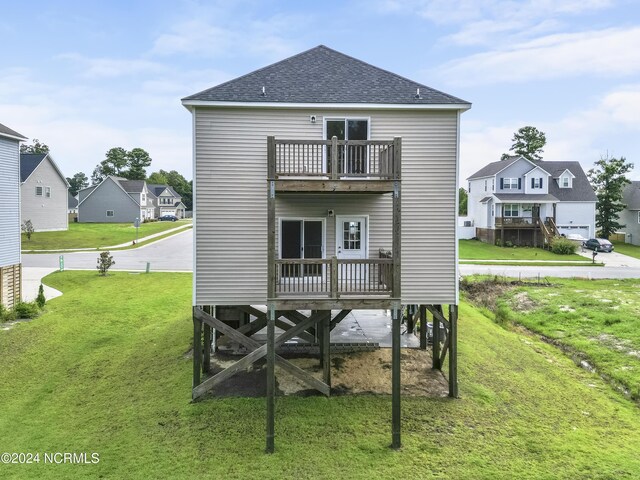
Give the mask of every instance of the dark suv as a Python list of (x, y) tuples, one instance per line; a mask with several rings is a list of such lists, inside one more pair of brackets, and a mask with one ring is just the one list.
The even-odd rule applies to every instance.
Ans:
[(583, 245), (585, 248), (593, 250), (597, 252), (612, 252), (614, 249), (614, 247), (610, 241), (605, 239), (590, 239), (583, 243)]

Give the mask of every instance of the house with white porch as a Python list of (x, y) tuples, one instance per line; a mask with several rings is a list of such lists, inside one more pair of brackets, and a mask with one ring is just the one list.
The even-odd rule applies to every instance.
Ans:
[(595, 236), (596, 196), (580, 163), (573, 161), (531, 161), (521, 156), (511, 156), (506, 159), (488, 164), (468, 178), (468, 216), (476, 232), (476, 237), (487, 243), (532, 246), (544, 246), (555, 236), (579, 235), (587, 239)]

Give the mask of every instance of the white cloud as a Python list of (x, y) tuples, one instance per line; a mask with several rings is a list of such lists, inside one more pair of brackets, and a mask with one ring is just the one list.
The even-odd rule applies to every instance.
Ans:
[[(498, 160), (501, 154), (509, 149), (514, 132), (523, 125), (532, 124), (546, 133), (547, 143), (544, 149), (543, 159), (551, 161), (557, 160), (580, 161), (586, 172), (602, 155), (623, 156), (640, 166), (640, 148), (635, 140), (640, 134), (640, 124), (637, 113), (640, 109), (640, 84), (632, 84), (619, 87), (605, 94), (592, 105), (581, 110), (567, 113), (564, 117), (556, 121), (520, 119), (498, 126), (472, 121), (466, 122), (463, 115), (461, 138), (461, 185), (466, 186), (465, 179), (488, 163)], [(640, 179), (640, 167), (629, 176)]]
[(633, 45), (640, 45), (640, 27), (624, 29), (609, 29), (577, 33), (555, 34), (542, 37), (532, 41), (516, 44), (506, 48), (473, 55), (446, 63), (436, 69), (435, 73), (453, 84), (466, 85), (532, 81), (578, 75), (622, 76), (640, 72), (640, 49), (629, 47)]
[(136, 75), (142, 73), (157, 73), (166, 70), (166, 67), (159, 63), (143, 59), (91, 58), (74, 53), (67, 53), (56, 56), (56, 58), (71, 61), (80, 66), (83, 70), (83, 76), (90, 78), (102, 78), (117, 77), (131, 75)]

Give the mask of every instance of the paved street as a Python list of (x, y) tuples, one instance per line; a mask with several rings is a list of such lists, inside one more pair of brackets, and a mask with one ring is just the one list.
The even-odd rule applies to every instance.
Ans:
[(636, 267), (581, 267), (535, 266), (528, 267), (516, 266), (502, 266), (496, 265), (486, 266), (465, 264), (459, 266), (461, 275), (482, 274), (497, 275), (518, 278), (535, 278), (539, 275), (541, 278), (546, 277), (556, 277), (569, 278), (576, 277), (596, 279), (613, 278), (640, 278), (640, 268)]
[[(112, 255), (116, 263), (112, 268), (113, 270), (142, 271), (146, 269), (146, 263), (150, 262), (151, 271), (193, 271), (192, 253), (193, 237), (193, 229), (188, 230), (139, 248), (129, 250), (113, 251)], [(64, 253), (64, 259), (65, 269), (95, 269), (99, 253), (95, 251), (90, 252)], [(60, 254), (22, 254), (22, 261), (23, 267), (34, 267), (58, 269)]]

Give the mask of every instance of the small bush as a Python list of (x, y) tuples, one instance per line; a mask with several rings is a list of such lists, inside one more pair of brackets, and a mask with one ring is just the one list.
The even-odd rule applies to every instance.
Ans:
[(576, 250), (577, 246), (575, 243), (563, 237), (557, 237), (552, 240), (551, 245), (551, 251), (556, 254), (563, 255), (567, 255), (574, 254)]
[(46, 301), (46, 299), (44, 293), (43, 284), (40, 284), (37, 297), (35, 301), (36, 303), (40, 309), (44, 308)]
[(20, 302), (15, 305), (14, 310), (16, 317), (20, 319), (31, 319), (37, 317), (40, 313), (40, 309), (35, 302)]
[(115, 264), (115, 262), (109, 251), (101, 252), (97, 260), (97, 268), (101, 276), (107, 276), (107, 272), (110, 267)]
[(30, 240), (32, 235), (33, 234), (35, 230), (31, 220), (27, 219), (21, 226), (21, 230), (26, 234), (27, 238), (27, 240)]
[(505, 325), (510, 324), (512, 320), (511, 313), (509, 308), (503, 301), (499, 300), (496, 305), (496, 309), (494, 314), (495, 322), (500, 325)]
[(510, 241), (506, 241), (505, 243), (505, 247), (509, 248), (514, 247), (513, 243)]

